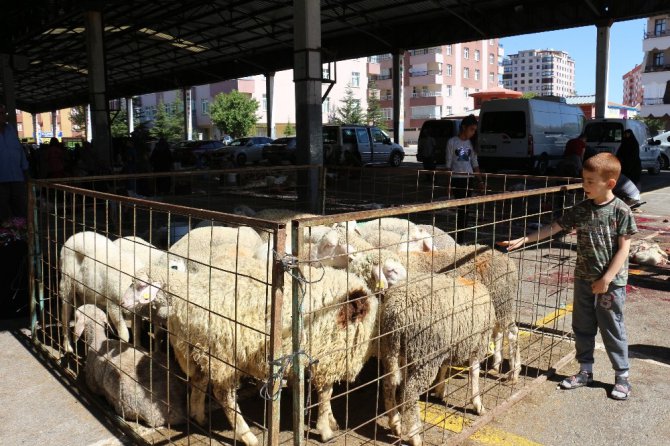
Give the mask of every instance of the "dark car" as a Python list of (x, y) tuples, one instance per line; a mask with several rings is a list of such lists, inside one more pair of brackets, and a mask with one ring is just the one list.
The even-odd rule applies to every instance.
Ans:
[(202, 141), (182, 141), (176, 144), (172, 149), (173, 161), (181, 163), (182, 167), (191, 167), (189, 166), (201, 167), (205, 166), (210, 155), (227, 146), (220, 141), (214, 140), (204, 140)]
[(284, 137), (276, 139), (270, 144), (263, 147), (262, 153), (263, 159), (267, 160), (272, 164), (279, 164), (284, 161), (287, 161), (292, 164), (296, 164), (296, 143), (297, 139), (294, 135), (289, 137)]

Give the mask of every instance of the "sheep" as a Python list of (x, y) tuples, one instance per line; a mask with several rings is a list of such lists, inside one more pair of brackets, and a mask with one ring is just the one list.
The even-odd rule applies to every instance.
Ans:
[[(193, 384), (190, 400), (191, 414), (198, 423), (205, 424), (204, 392), (210, 379), (216, 397), (235, 431), (235, 438), (250, 446), (255, 446), (258, 442), (243, 418), (236, 402), (236, 389), (240, 372), (262, 379), (268, 376), (269, 370), (266, 355), (268, 338), (260, 333), (268, 331), (267, 299), (270, 294), (267, 284), (253, 279), (266, 264), (246, 258), (238, 268), (239, 275), (213, 270), (204, 279), (197, 273), (185, 274), (179, 271), (167, 271), (167, 275), (152, 274), (135, 281), (125, 294), (124, 308), (132, 309), (151, 303), (158, 307), (169, 306), (167, 318), (172, 334), (170, 338), (178, 362)], [(319, 361), (313, 368), (312, 378), (320, 398), (317, 428), (324, 441), (331, 439), (337, 426), (330, 409), (333, 382), (355, 379), (372, 350), (370, 340), (377, 327), (377, 313), (378, 301), (362, 280), (341, 270), (303, 266), (301, 270), (304, 277), (313, 282), (305, 285), (304, 309), (305, 313), (304, 350)], [(282, 344), (284, 355), (292, 352), (290, 317), (284, 317), (282, 329)], [(291, 315), (292, 299), (284, 298), (281, 314)], [(285, 273), (286, 283), (290, 283), (291, 275)]]
[(664, 265), (668, 263), (668, 253), (661, 249), (659, 245), (645, 240), (638, 240), (631, 244), (629, 256), (630, 261), (639, 264), (650, 265), (654, 266), (659, 265)]
[(382, 248), (397, 251), (395, 252), (418, 251), (430, 251), (434, 250), (431, 235), (423, 229), (414, 226), (404, 233), (398, 233), (393, 231), (382, 229), (378, 227), (367, 226), (360, 229), (360, 236), (376, 248)]
[(434, 250), (444, 250), (452, 247), (457, 244), (453, 237), (439, 227), (431, 225), (420, 224), (416, 226), (427, 233), (432, 237), (433, 247)]
[(364, 222), (358, 223), (359, 230), (362, 232), (367, 232), (370, 230), (383, 230), (393, 232), (400, 235), (416, 227), (417, 225), (407, 219), (396, 217), (383, 217), (381, 218), (375, 219)]
[(87, 348), (86, 362), (84, 367), (86, 382), (91, 391), (104, 396), (113, 407), (118, 415), (127, 420), (141, 420), (151, 427), (179, 424), (186, 422), (185, 403), (186, 388), (182, 378), (169, 374), (176, 370), (176, 364), (169, 364), (165, 355), (157, 351), (150, 353), (133, 347), (126, 343), (108, 340), (105, 333), (107, 318), (104, 312), (94, 305), (87, 304), (78, 308), (75, 314), (75, 335), (77, 339), (83, 335)]
[(123, 292), (131, 285), (134, 273), (145, 265), (131, 254), (121, 250), (106, 237), (91, 231), (84, 231), (75, 234), (66, 240), (60, 251), (59, 265), (61, 276), (59, 284), (59, 296), (61, 300), (61, 318), (64, 353), (73, 353), (69, 332), (69, 325), (72, 308), (85, 303), (91, 303), (106, 309), (108, 316), (120, 339), (127, 342), (129, 338), (128, 327), (119, 306)]
[[(425, 275), (386, 290), (381, 317), (381, 358), (384, 365), (384, 400), (390, 427), (398, 436), (407, 435), (412, 446), (421, 446), (421, 424), (417, 402), (420, 394), (428, 390), (444, 362), (458, 364), (468, 362), (470, 383), (472, 390), (472, 402), (478, 415), (485, 412), (479, 389), (479, 364), (485, 357), (495, 318), (495, 314), (490, 296), (485, 286), (476, 281), (442, 274), (438, 275)], [(398, 395), (402, 400), (399, 407), (396, 401)], [(439, 388), (444, 378), (440, 372)]]
[(425, 253), (411, 252), (400, 256), (400, 259), (407, 268), (409, 276), (429, 272), (441, 273), (450, 272), (455, 275), (478, 280), (487, 287), (493, 301), (496, 315), (496, 324), (494, 328), (494, 362), (491, 370), (499, 373), (502, 365), (502, 351), (503, 337), (507, 332), (510, 361), (510, 371), (509, 378), (510, 382), (518, 381), (521, 367), (520, 352), (518, 341), (518, 327), (516, 326), (514, 304), (519, 284), (518, 277), (518, 271), (514, 261), (505, 254), (483, 245), (457, 245), (443, 251), (423, 252)]
[(174, 269), (178, 269), (185, 270), (186, 266), (184, 260), (175, 256), (171, 256), (165, 251), (158, 248), (140, 237), (134, 236), (126, 236), (115, 240), (111, 242), (118, 246), (121, 251), (128, 253), (140, 260), (139, 264), (141, 268), (145, 265), (151, 265), (154, 267), (168, 267)]

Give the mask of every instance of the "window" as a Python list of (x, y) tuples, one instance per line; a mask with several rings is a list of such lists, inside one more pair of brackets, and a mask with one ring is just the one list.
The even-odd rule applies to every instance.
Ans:
[(446, 67), (446, 75), (450, 77), (452, 76), (452, 66), (451, 64), (447, 64)]
[(452, 106), (446, 106), (446, 114), (449, 115), (453, 114), (453, 110)]
[(479, 69), (475, 69), (474, 74), (474, 78), (475, 80), (479, 80), (480, 78), (480, 71)]
[(263, 94), (262, 97), (262, 109), (263, 111), (267, 111), (267, 94)]
[(392, 120), (393, 118), (393, 109), (391, 108), (382, 108), (381, 110), (383, 119), (386, 120)]
[(654, 66), (663, 66), (664, 64), (664, 53), (662, 52), (657, 52), (655, 53), (654, 54)]
[(447, 85), (446, 88), (446, 95), (448, 96), (452, 96), (452, 87), (451, 85)]
[(446, 45), (446, 55), (450, 56), (451, 54), (452, 56), (452, 45)]
[(330, 112), (330, 99), (328, 96), (322, 103), (322, 114), (328, 116)]
[(489, 72), (489, 82), (494, 82), (495, 78), (495, 76), (494, 72)]
[(209, 100), (207, 99), (201, 99), (201, 111), (202, 115), (209, 115)]
[(666, 33), (666, 19), (656, 19), (655, 22), (654, 35), (658, 36), (662, 35)]
[(466, 98), (469, 97), (470, 93), (470, 89), (468, 88), (464, 88), (464, 95)]
[(463, 76), (466, 80), (467, 79), (470, 77), (470, 71), (468, 67), (465, 67), (463, 72)]
[(474, 57), (475, 61), (479, 61), (480, 59), (480, 52), (479, 50), (475, 50), (474, 53)]
[(489, 45), (494, 45), (494, 41), (495, 43), (494, 39), (489, 39)]
[(359, 87), (360, 85), (360, 73), (358, 72), (352, 72), (351, 81), (351, 86), (354, 87)]
[(494, 56), (492, 53), (488, 55), (488, 62), (489, 64), (493, 64), (494, 62)]
[(23, 124), (21, 123), (17, 123), (16, 127), (18, 132), (22, 132), (23, 130)]
[(464, 47), (463, 52), (463, 58), (465, 59), (469, 59), (469, 49), (468, 47)]

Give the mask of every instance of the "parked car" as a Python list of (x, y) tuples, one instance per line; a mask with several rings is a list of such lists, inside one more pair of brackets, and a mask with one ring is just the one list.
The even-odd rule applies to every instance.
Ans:
[(215, 140), (204, 140), (200, 141), (181, 141), (173, 146), (172, 150), (173, 161), (181, 163), (182, 167), (188, 167), (192, 166), (199, 167), (203, 167), (208, 164), (208, 159), (211, 155), (213, 153), (226, 146), (221, 141)]
[(297, 139), (294, 135), (289, 137), (284, 137), (276, 139), (270, 144), (264, 146), (262, 150), (262, 157), (267, 160), (272, 164), (279, 164), (283, 161), (287, 161), (292, 164), (296, 164), (296, 143)]
[(216, 157), (220, 159), (228, 159), (232, 161), (238, 166), (243, 166), (248, 162), (256, 163), (262, 161), (262, 150), (264, 146), (272, 142), (272, 139), (268, 137), (244, 137), (235, 139), (229, 144), (216, 152)]
[(624, 130), (631, 130), (640, 145), (640, 157), (643, 170), (647, 170), (651, 174), (659, 174), (661, 166), (661, 158), (659, 146), (660, 142), (650, 137), (650, 133), (647, 127), (643, 122), (631, 119), (609, 118), (604, 118), (600, 119), (592, 119), (586, 123), (584, 131), (587, 139), (586, 143), (587, 147), (585, 158), (594, 154), (606, 151), (615, 154), (621, 144)]
[(324, 163), (334, 165), (362, 165), (387, 163), (394, 167), (399, 167), (405, 157), (404, 148), (398, 144), (391, 141), (390, 137), (382, 130), (377, 127), (360, 125), (324, 125), (323, 130)]
[(583, 113), (579, 107), (567, 104), (554, 97), (541, 97), (532, 99), (512, 99), (494, 100), (483, 102), (479, 118), (478, 157), (480, 166), (486, 171), (494, 172), (499, 169), (510, 169), (528, 171), (538, 175), (545, 175), (548, 168), (555, 167), (562, 158), (567, 141), (578, 136), (582, 131), (585, 119)]
[(653, 137), (654, 141), (659, 141), (660, 159), (660, 168), (666, 170), (670, 168), (670, 131), (666, 131), (657, 135)]
[[(433, 119), (425, 121), (422, 126), (419, 135), (417, 146), (417, 161), (422, 162), (425, 169), (435, 169), (437, 164), (444, 164), (446, 161), (446, 146), (449, 139), (458, 134), (462, 118), (444, 118), (437, 120)], [(475, 143), (472, 147), (476, 147)]]

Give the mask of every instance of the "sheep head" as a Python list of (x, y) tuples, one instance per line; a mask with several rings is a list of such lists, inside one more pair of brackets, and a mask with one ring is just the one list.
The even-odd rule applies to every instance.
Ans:
[(400, 241), (396, 249), (399, 252), (428, 252), (434, 250), (433, 239), (432, 235), (425, 229), (417, 226), (411, 228), (401, 236)]

